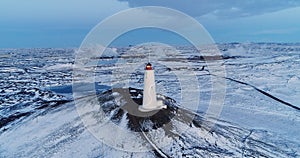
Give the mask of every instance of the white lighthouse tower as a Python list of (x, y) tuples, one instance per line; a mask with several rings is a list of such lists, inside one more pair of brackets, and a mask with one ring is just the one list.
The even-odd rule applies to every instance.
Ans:
[(144, 79), (144, 83), (143, 100), (143, 105), (141, 106), (139, 106), (139, 111), (144, 112), (149, 112), (154, 110), (158, 110), (164, 108), (166, 108), (166, 105), (163, 105), (162, 101), (158, 102), (156, 96), (156, 92), (154, 75), (154, 71), (151, 64), (149, 62), (146, 66), (145, 70)]

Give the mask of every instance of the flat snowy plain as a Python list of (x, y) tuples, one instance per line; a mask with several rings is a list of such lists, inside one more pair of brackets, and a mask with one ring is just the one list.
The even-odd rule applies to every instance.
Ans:
[[(79, 71), (93, 71), (95, 76), (95, 82), (79, 80), (72, 82), (72, 75), (76, 51), (75, 49), (55, 49), (51, 48), (35, 49), (0, 49), (0, 157), (199, 157), (300, 157), (300, 98), (300, 44), (268, 43), (231, 43), (218, 45), (222, 55), (222, 63), (225, 67), (226, 76), (215, 75), (207, 65), (215, 61), (204, 61), (200, 53), (192, 47), (186, 46), (178, 46), (171, 48), (156, 46), (145, 46), (114, 48), (107, 51), (103, 56), (94, 58), (85, 64), (85, 69)], [(135, 120), (125, 111), (122, 111), (121, 106), (126, 104), (122, 99), (122, 95), (109, 92), (110, 87), (126, 88), (132, 87), (141, 94), (134, 97), (138, 98), (143, 94), (139, 90), (143, 88), (143, 69), (148, 59), (148, 51), (152, 52), (151, 60), (156, 70), (156, 81), (158, 93), (164, 96), (170, 110), (165, 112), (179, 117), (169, 118), (173, 128), (156, 127), (153, 120), (136, 123), (146, 129), (155, 128), (148, 132), (134, 133), (131, 120)], [(212, 81), (214, 77), (222, 77), (226, 82), (226, 94), (223, 107), (219, 117), (209, 119), (204, 117), (211, 99)], [(181, 83), (175, 74), (191, 74), (185, 72), (192, 72), (196, 77), (199, 86), (200, 96), (189, 95), (190, 103), (197, 97), (201, 98), (198, 110), (190, 109), (187, 103), (181, 100), (183, 86), (188, 85), (189, 77)], [(79, 108), (88, 109), (85, 116), (100, 122), (99, 124), (84, 124), (78, 114), (72, 94), (72, 83), (81, 89), (84, 97), (78, 100), (80, 104)], [(111, 142), (99, 141), (86, 127), (99, 130), (100, 135), (111, 138)], [(107, 126), (101, 127), (103, 120), (108, 120), (124, 130), (124, 133), (112, 132), (114, 127)], [(95, 86), (97, 97), (90, 97), (89, 86)], [(194, 121), (187, 122), (180, 116), (191, 117), (195, 114)], [(217, 120), (216, 124), (210, 130), (208, 123), (213, 120)], [(129, 64), (138, 62), (139, 66), (132, 69)], [(98, 111), (99, 107), (106, 109), (104, 114)], [(179, 53), (171, 54), (175, 48)], [(124, 82), (129, 75), (129, 83)]]

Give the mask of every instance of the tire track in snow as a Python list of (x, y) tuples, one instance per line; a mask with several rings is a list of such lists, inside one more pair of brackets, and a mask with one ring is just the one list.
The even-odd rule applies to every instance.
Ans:
[(160, 148), (156, 146), (155, 143), (154, 143), (149, 139), (151, 138), (148, 138), (145, 132), (141, 129), (140, 128), (143, 138), (144, 136), (145, 140), (147, 140), (148, 143), (152, 146), (155, 151), (156, 155), (157, 155), (157, 154), (161, 156), (159, 157), (166, 158), (170, 158), (170, 156), (169, 156), (159, 149)]
[[(248, 83), (237, 80), (230, 78), (226, 77), (222, 77), (224, 78), (231, 81), (245, 85), (246, 85), (252, 88), (266, 96), (276, 101), (288, 106), (292, 108), (300, 111), (300, 107), (294, 105), (276, 97), (267, 92), (256, 87), (255, 86)], [(212, 75), (215, 76), (217, 75)]]
[(299, 107), (283, 100), (279, 98), (274, 96), (267, 92), (251, 84), (241, 81), (237, 80), (232, 78), (219, 76), (214, 74), (212, 74), (207, 70), (203, 70), (206, 71), (210, 74), (205, 74), (208, 75), (213, 76), (221, 78), (228, 80), (244, 85), (248, 86), (252, 88), (262, 94), (276, 101), (281, 103), (294, 109), (300, 111), (300, 105)]

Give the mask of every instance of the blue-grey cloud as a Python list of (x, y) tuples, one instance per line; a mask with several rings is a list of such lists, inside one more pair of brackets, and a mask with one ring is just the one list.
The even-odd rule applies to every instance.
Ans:
[(90, 23), (90, 21), (95, 21), (97, 19), (102, 19), (111, 15), (121, 10), (129, 8), (126, 2), (122, 3), (116, 0), (87, 0), (89, 1), (81, 0), (43, 0), (28, 0), (24, 1), (16, 0), (10, 0), (6, 1), (4, 0), (0, 1), (0, 7), (1, 5), (0, 14), (0, 25), (14, 24), (18, 23), (23, 25), (29, 23), (31, 24), (36, 23), (45, 23), (50, 24), (57, 23), (64, 24), (62, 23), (83, 24)]
[(215, 15), (219, 17), (237, 17), (250, 16), (262, 14), (281, 10), (289, 8), (296, 7), (300, 6), (300, 0), (185, 0), (187, 1), (181, 0), (176, 1), (174, 0), (118, 0), (121, 1), (127, 1), (130, 7), (149, 6), (160, 6), (167, 7), (179, 10), (185, 13), (195, 17), (200, 16), (207, 14), (211, 14)]

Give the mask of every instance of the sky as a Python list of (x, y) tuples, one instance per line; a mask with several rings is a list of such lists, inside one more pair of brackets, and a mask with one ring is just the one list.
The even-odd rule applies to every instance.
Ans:
[[(299, 18), (300, 12), (300, 1), (298, 0), (229, 0), (224, 1), (218, 0), (149, 0), (63, 0), (0, 0), (0, 48), (21, 48), (44, 47), (80, 47), (81, 43), (92, 28), (105, 19), (123, 10), (136, 7), (149, 6), (162, 6), (178, 10), (194, 18), (203, 25), (217, 43), (242, 42), (275, 42), (300, 43), (300, 22)], [(161, 30), (142, 29), (140, 30), (132, 31), (117, 39), (113, 44), (123, 46), (131, 44), (135, 45), (144, 42), (161, 42), (171, 44), (184, 44), (185, 41), (179, 37), (167, 31)]]

